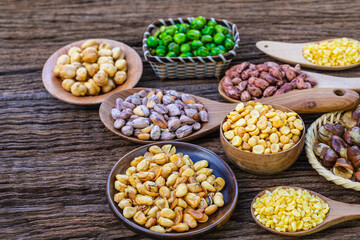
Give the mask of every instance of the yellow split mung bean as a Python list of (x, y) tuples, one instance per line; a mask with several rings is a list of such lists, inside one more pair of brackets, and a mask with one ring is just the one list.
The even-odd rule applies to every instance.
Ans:
[(245, 151), (260, 154), (276, 153), (289, 149), (299, 141), (304, 125), (302, 121), (295, 112), (282, 112), (284, 111), (274, 109), (271, 105), (265, 105), (251, 101), (246, 104), (240, 103), (236, 106), (235, 111), (230, 112), (222, 126), (225, 138), (234, 146)]
[(252, 207), (254, 210), (254, 214), (259, 222), (267, 227), (274, 229), (280, 232), (293, 232), (311, 229), (322, 223), (326, 216), (329, 210), (329, 206), (320, 198), (310, 194), (307, 190), (277, 187), (273, 192), (266, 191), (264, 195), (260, 197), (258, 197)]
[(318, 65), (331, 66), (344, 66), (360, 62), (360, 44), (358, 41), (350, 40), (346, 38), (342, 38), (340, 39), (335, 39), (331, 41), (324, 41), (317, 43), (312, 43), (304, 46), (303, 51), (303, 56), (309, 61), (313, 63)]

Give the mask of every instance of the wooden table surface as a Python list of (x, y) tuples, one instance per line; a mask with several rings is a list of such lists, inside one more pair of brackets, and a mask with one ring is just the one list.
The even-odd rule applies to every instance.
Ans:
[[(106, 129), (99, 120), (98, 106), (87, 107), (68, 104), (53, 98), (42, 85), (41, 76), (42, 67), (48, 57), (59, 48), (74, 41), (89, 38), (108, 38), (124, 42), (134, 48), (142, 57), (144, 65), (143, 76), (137, 86), (174, 89), (195, 94), (219, 101), (223, 101), (217, 91), (218, 79), (196, 79), (159, 81), (144, 58), (141, 48), (143, 33), (149, 23), (158, 18), (195, 16), (200, 15), (230, 20), (238, 26), (241, 35), (240, 50), (232, 64), (248, 61), (259, 63), (272, 60), (256, 49), (255, 42), (261, 40), (272, 40), (300, 42), (347, 36), (356, 39), (360, 39), (360, 4), (350, 0), (328, 1), (309, 0), (296, 2), (284, 0), (270, 1), (195, 1), (191, 0), (173, 1), (104, 1), (86, 0), (76, 1), (64, 0), (28, 1), (1, 0), (0, 5), (0, 123), (0, 167), (1, 171), (0, 186), (0, 239), (98, 238), (102, 239), (117, 238), (142, 239), (116, 219), (109, 208), (105, 196), (105, 185), (108, 174), (115, 162), (122, 156), (140, 145), (123, 140)], [(235, 173), (239, 184), (239, 197), (235, 212), (223, 227), (205, 236), (208, 239), (240, 238), (245, 239), (280, 239), (279, 235), (274, 235), (257, 226), (250, 216), (250, 204), (253, 197), (264, 188), (280, 185), (301, 186), (320, 193), (335, 200), (351, 203), (359, 203), (360, 192), (346, 189), (324, 179), (309, 165), (304, 150), (295, 164), (283, 173), (273, 176), (256, 176), (237, 169), (226, 157), (220, 145), (219, 134), (215, 133), (192, 142), (207, 148), (227, 161)], [(307, 237), (307, 239), (360, 239), (360, 220), (353, 220)], [(360, 76), (360, 67), (352, 70), (330, 73), (337, 76)], [(321, 114), (303, 115), (308, 127)]]

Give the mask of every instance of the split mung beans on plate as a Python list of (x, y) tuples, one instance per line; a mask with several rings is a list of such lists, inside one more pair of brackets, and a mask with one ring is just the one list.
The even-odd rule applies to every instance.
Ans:
[(123, 211), (123, 216), (127, 218), (131, 218), (137, 223), (146, 227), (153, 231), (162, 233), (174, 231), (179, 232), (184, 232), (197, 227), (198, 223), (203, 223), (209, 221), (209, 216), (216, 212), (218, 208), (224, 206), (224, 200), (221, 191), (225, 185), (225, 180), (212, 174), (213, 170), (209, 168), (209, 164), (207, 160), (201, 160), (194, 163), (189, 156), (182, 153), (176, 153), (176, 147), (169, 144), (160, 147), (153, 144), (144, 155), (134, 158), (129, 167), (124, 174), (116, 174), (115, 189), (119, 192), (114, 195), (114, 200)]
[(124, 99), (120, 98), (116, 99), (116, 106), (111, 111), (112, 118), (115, 120), (114, 127), (122, 132), (126, 136), (133, 136), (143, 140), (171, 140), (175, 138), (182, 138), (191, 135), (193, 132), (201, 129), (203, 123), (208, 122), (208, 113), (206, 107), (189, 94), (181, 93), (173, 90), (149, 89), (145, 89)]

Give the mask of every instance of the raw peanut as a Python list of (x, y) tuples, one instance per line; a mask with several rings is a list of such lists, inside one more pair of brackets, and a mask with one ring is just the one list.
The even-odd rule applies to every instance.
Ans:
[(175, 134), (177, 138), (182, 138), (187, 136), (191, 134), (192, 132), (192, 127), (188, 125), (185, 125), (181, 127), (176, 130)]
[(247, 90), (250, 94), (251, 95), (255, 97), (260, 97), (262, 93), (261, 89), (251, 84), (248, 84), (247, 89)]
[(176, 136), (174, 133), (165, 131), (163, 132), (161, 132), (160, 140), (171, 140), (175, 138)]
[(233, 85), (231, 82), (230, 78), (226, 77), (225, 77), (221, 85), (227, 96), (234, 99), (238, 99), (240, 98), (240, 94), (239, 90), (235, 87)]

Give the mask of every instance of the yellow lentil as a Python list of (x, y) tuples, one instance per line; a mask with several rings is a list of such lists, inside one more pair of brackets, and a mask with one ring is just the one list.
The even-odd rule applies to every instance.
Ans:
[(346, 38), (339, 39), (335, 39), (331, 41), (325, 41), (317, 43), (307, 44), (303, 49), (303, 54), (306, 59), (311, 62), (318, 65), (331, 66), (344, 66), (360, 62), (360, 44), (358, 41), (350, 40)]
[(253, 204), (254, 214), (259, 222), (266, 226), (281, 232), (294, 232), (304, 230), (308, 230), (322, 223), (329, 210), (328, 204), (318, 197), (310, 194), (308, 191), (300, 189), (296, 190), (292, 188), (285, 189), (281, 187), (277, 187), (273, 192), (266, 191), (264, 195), (256, 199), (255, 203)]

